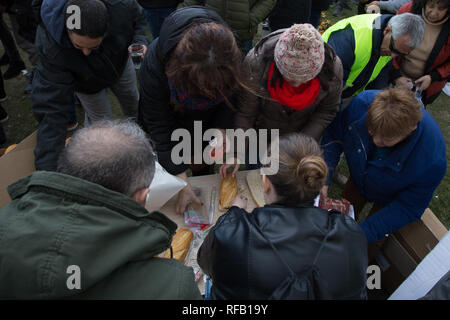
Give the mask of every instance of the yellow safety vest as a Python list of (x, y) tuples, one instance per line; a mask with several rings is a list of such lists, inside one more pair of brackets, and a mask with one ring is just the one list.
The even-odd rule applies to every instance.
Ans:
[[(373, 23), (376, 18), (380, 16), (380, 14), (362, 14), (338, 21), (338, 22), (329, 28), (323, 33), (322, 37), (325, 42), (328, 42), (329, 37), (333, 32), (345, 29), (349, 24), (354, 31), (355, 41), (355, 46), (354, 53), (355, 59), (348, 77), (346, 81), (346, 87), (353, 87), (353, 83), (366, 66), (369, 63), (372, 51), (372, 41)], [(353, 97), (365, 89), (367, 85), (375, 79), (386, 65), (392, 59), (391, 56), (380, 56), (375, 66), (369, 81), (361, 88), (353, 94)]]

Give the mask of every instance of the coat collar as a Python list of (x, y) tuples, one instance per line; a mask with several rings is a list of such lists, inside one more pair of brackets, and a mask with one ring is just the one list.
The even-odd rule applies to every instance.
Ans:
[(50, 194), (56, 194), (74, 199), (74, 201), (87, 202), (95, 201), (100, 205), (122, 214), (133, 219), (138, 219), (151, 216), (153, 220), (156, 220), (163, 224), (170, 230), (174, 232), (177, 227), (175, 223), (159, 212), (154, 212), (150, 213), (142, 206), (132, 199), (120, 193), (113, 191), (91, 182), (71, 176), (55, 172), (41, 171), (37, 171), (21, 179), (8, 186), (7, 190), (12, 200), (18, 199), (32, 189), (36, 188)]
[[(393, 147), (391, 153), (381, 160), (368, 160), (374, 165), (380, 167), (387, 167), (397, 172), (401, 171), (407, 160), (410, 156), (422, 135), (423, 129), (423, 118), (418, 124), (416, 129), (403, 141)], [(361, 141), (364, 145), (366, 151), (371, 152), (376, 147), (373, 142), (372, 138), (369, 134), (366, 127), (366, 123), (367, 112), (360, 118), (352, 123), (353, 127), (356, 129)], [(422, 114), (425, 115), (422, 107)], [(369, 158), (368, 153), (367, 156)]]

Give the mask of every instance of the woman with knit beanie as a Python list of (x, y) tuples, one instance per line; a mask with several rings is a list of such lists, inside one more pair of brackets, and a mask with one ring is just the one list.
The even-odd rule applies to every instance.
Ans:
[[(311, 24), (294, 24), (292, 27), (275, 31), (260, 40), (253, 49), (249, 52), (244, 61), (244, 67), (249, 69), (251, 91), (244, 92), (239, 99), (236, 120), (236, 127), (246, 130), (250, 128), (261, 129), (279, 129), (279, 135), (295, 132), (299, 132), (310, 136), (319, 141), (325, 128), (332, 122), (339, 108), (341, 98), (343, 71), (341, 61), (332, 48), (323, 41), (319, 32)], [(221, 169), (222, 174), (232, 165), (224, 165)], [(238, 169), (235, 165), (233, 174)]]
[(422, 93), (422, 101), (424, 105), (430, 104), (437, 98), (449, 79), (450, 75), (450, 21), (449, 17), (450, 11), (450, 0), (414, 0), (403, 5), (396, 14), (408, 12), (421, 15), (425, 22), (425, 34), (423, 42), (407, 56), (401, 56), (396, 58), (392, 63), (397, 70), (397, 78), (395, 81), (397, 85), (407, 85), (408, 82), (412, 82), (417, 89)]

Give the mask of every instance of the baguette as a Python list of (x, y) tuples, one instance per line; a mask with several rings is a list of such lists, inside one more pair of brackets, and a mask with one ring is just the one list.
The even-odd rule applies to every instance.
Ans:
[(230, 206), (231, 201), (236, 197), (238, 193), (237, 182), (236, 176), (232, 178), (232, 174), (227, 174), (227, 176), (221, 180), (220, 191), (219, 209), (222, 210), (227, 210)]
[(257, 207), (263, 207), (265, 204), (263, 188), (262, 183), (262, 177), (259, 171), (260, 170), (252, 170), (247, 173), (246, 178), (249, 188), (252, 197)]
[[(188, 252), (193, 238), (193, 234), (190, 230), (181, 228), (178, 229), (173, 238), (171, 244), (173, 252), (173, 258), (178, 260), (183, 263)], [(163, 258), (170, 258), (170, 248), (164, 252)]]

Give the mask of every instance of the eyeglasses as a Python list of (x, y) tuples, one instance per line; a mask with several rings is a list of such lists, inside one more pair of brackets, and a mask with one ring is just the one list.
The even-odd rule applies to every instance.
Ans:
[(398, 50), (394, 47), (394, 40), (392, 36), (391, 34), (389, 48), (391, 52), (399, 55), (404, 56), (409, 55), (409, 52), (407, 53), (402, 52)]

